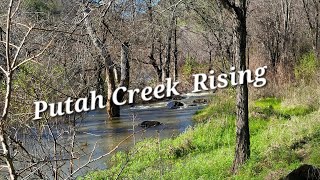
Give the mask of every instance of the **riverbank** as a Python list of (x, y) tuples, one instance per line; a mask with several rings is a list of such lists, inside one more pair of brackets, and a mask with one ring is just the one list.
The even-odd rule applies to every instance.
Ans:
[(160, 177), (164, 179), (223, 179), (227, 178), (234, 179), (278, 179), (285, 176), (294, 169), (305, 163), (320, 167), (320, 112), (319, 108), (320, 96), (320, 92), (317, 86), (313, 87), (309, 87), (299, 88), (295, 87), (284, 92), (276, 97), (269, 97), (250, 100), (250, 122), (251, 144), (251, 158), (241, 169), (237, 175), (231, 175), (230, 170), (234, 157), (235, 135), (235, 92), (232, 90), (223, 90), (216, 94), (212, 103), (205, 109), (200, 111), (194, 116), (194, 120), (199, 122), (196, 126), (187, 130), (182, 134), (175, 138), (167, 139), (160, 141), (157, 138), (153, 139), (148, 139), (139, 143), (128, 152), (119, 152), (112, 159), (113, 166), (107, 170), (92, 172), (85, 176), (84, 179), (160, 179)]

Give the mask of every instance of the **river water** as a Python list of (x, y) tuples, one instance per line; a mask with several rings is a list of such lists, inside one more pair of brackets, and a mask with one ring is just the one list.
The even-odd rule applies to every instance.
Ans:
[[(185, 99), (179, 101), (185, 103), (185, 106), (178, 109), (170, 109), (166, 107), (168, 102), (161, 102), (145, 105), (139, 105), (134, 107), (124, 106), (121, 110), (121, 118), (110, 121), (107, 120), (107, 116), (105, 110), (91, 111), (83, 121), (77, 138), (85, 151), (90, 152), (96, 144), (94, 157), (98, 157), (110, 151), (122, 141), (135, 132), (140, 132), (135, 134), (134, 138), (130, 138), (121, 144), (117, 150), (126, 150), (133, 146), (135, 142), (141, 141), (146, 138), (158, 137), (158, 132), (160, 132), (160, 139), (167, 138), (176, 136), (185, 131), (189, 127), (194, 125), (192, 118), (195, 112), (203, 108), (207, 104), (195, 104), (192, 102), (196, 99), (205, 99), (209, 98), (209, 94), (189, 94), (184, 95)], [(143, 129), (137, 125), (144, 121), (157, 121), (163, 124), (157, 127), (149, 128), (145, 132), (141, 132)], [(108, 165), (108, 161), (111, 155), (90, 165), (90, 169), (106, 169)], [(85, 157), (84, 160), (81, 163), (85, 162)]]
[[(169, 109), (166, 106), (169, 101), (159, 102), (146, 105), (138, 105), (133, 107), (127, 106), (122, 107), (121, 112), (121, 118), (115, 119), (111, 121), (107, 120), (107, 115), (105, 109), (90, 112), (86, 116), (78, 125), (79, 127), (76, 140), (81, 145), (75, 149), (81, 153), (79, 154), (88, 154), (74, 161), (74, 169), (76, 169), (87, 162), (90, 152), (95, 149), (92, 155), (92, 159), (96, 158), (109, 152), (117, 146), (121, 142), (136, 131), (134, 137), (129, 138), (125, 141), (111, 154), (91, 164), (77, 173), (73, 177), (84, 175), (89, 171), (105, 169), (109, 166), (110, 158), (117, 152), (123, 150), (129, 150), (135, 143), (143, 140), (146, 138), (157, 138), (160, 133), (160, 139), (174, 137), (182, 133), (189, 127), (194, 125), (192, 118), (195, 112), (205, 107), (207, 104), (195, 104), (193, 101), (197, 99), (206, 99), (210, 98), (210, 94), (185, 94), (183, 99), (179, 101), (185, 104), (185, 106), (178, 109)], [(150, 128), (145, 130), (138, 125), (144, 121), (157, 121), (163, 124), (159, 126)], [(70, 167), (68, 160), (65, 165), (61, 167), (63, 172), (68, 172)], [(0, 168), (0, 179), (5, 179), (5, 173)], [(37, 149), (37, 145), (32, 146), (32, 135), (30, 134), (29, 140), (32, 147)], [(51, 147), (49, 143), (47, 147)]]

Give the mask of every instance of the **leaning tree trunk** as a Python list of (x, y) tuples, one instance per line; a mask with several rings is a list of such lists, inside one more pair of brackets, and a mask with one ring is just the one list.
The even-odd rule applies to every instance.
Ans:
[(107, 113), (109, 117), (110, 118), (119, 117), (120, 115), (120, 110), (119, 106), (115, 105), (113, 101), (112, 100), (112, 94), (115, 90), (116, 88), (115, 81), (115, 77), (114, 73), (113, 68), (114, 65), (109, 52), (106, 46), (104, 46), (100, 39), (97, 37), (96, 32), (93, 28), (89, 18), (90, 9), (86, 9), (84, 12), (85, 25), (89, 36), (91, 40), (94, 45), (98, 50), (102, 58), (104, 59), (106, 67), (106, 73), (107, 93), (107, 103), (106, 101), (107, 109)]

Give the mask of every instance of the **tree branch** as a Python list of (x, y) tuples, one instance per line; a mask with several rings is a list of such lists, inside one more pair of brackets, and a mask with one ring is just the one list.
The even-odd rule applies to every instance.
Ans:
[(13, 72), (15, 70), (22, 65), (30, 61), (31, 61), (40, 56), (49, 48), (55, 37), (54, 36), (51, 40), (43, 50), (39, 53), (31, 57), (24, 60), (17, 65), (12, 68)]
[(15, 56), (12, 63), (11, 68), (14, 68), (16, 61), (19, 55), (22, 48), (25, 43), (26, 39), (29, 35), (32, 30), (33, 26), (31, 27), (30, 27), (26, 33), (21, 41), (20, 45), (17, 49), (17, 50), (15, 54)]

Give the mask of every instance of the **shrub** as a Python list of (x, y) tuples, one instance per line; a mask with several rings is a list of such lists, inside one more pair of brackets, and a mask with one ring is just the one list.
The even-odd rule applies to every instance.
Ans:
[(193, 74), (204, 73), (208, 72), (209, 66), (207, 63), (200, 63), (196, 58), (189, 56), (187, 56), (185, 62), (181, 68), (180, 71), (180, 76), (179, 78), (180, 82), (183, 82), (182, 86), (183, 84), (182, 90), (185, 91), (189, 92), (192, 88), (193, 90), (193, 78), (192, 76)]
[(194, 69), (198, 64), (195, 59), (196, 58), (191, 57), (187, 57), (186, 60), (186, 61), (183, 67), (182, 68), (182, 74), (186, 76), (188, 76), (192, 75), (192, 74), (194, 70)]
[(319, 64), (315, 54), (314, 55), (313, 51), (302, 56), (297, 65), (295, 68), (295, 77), (299, 80), (303, 80), (307, 83), (308, 83), (315, 77)]
[(24, 8), (29, 11), (34, 12), (39, 12), (44, 13), (55, 14), (59, 13), (59, 7), (57, 2), (55, 1), (37, 0), (25, 0), (23, 4)]

